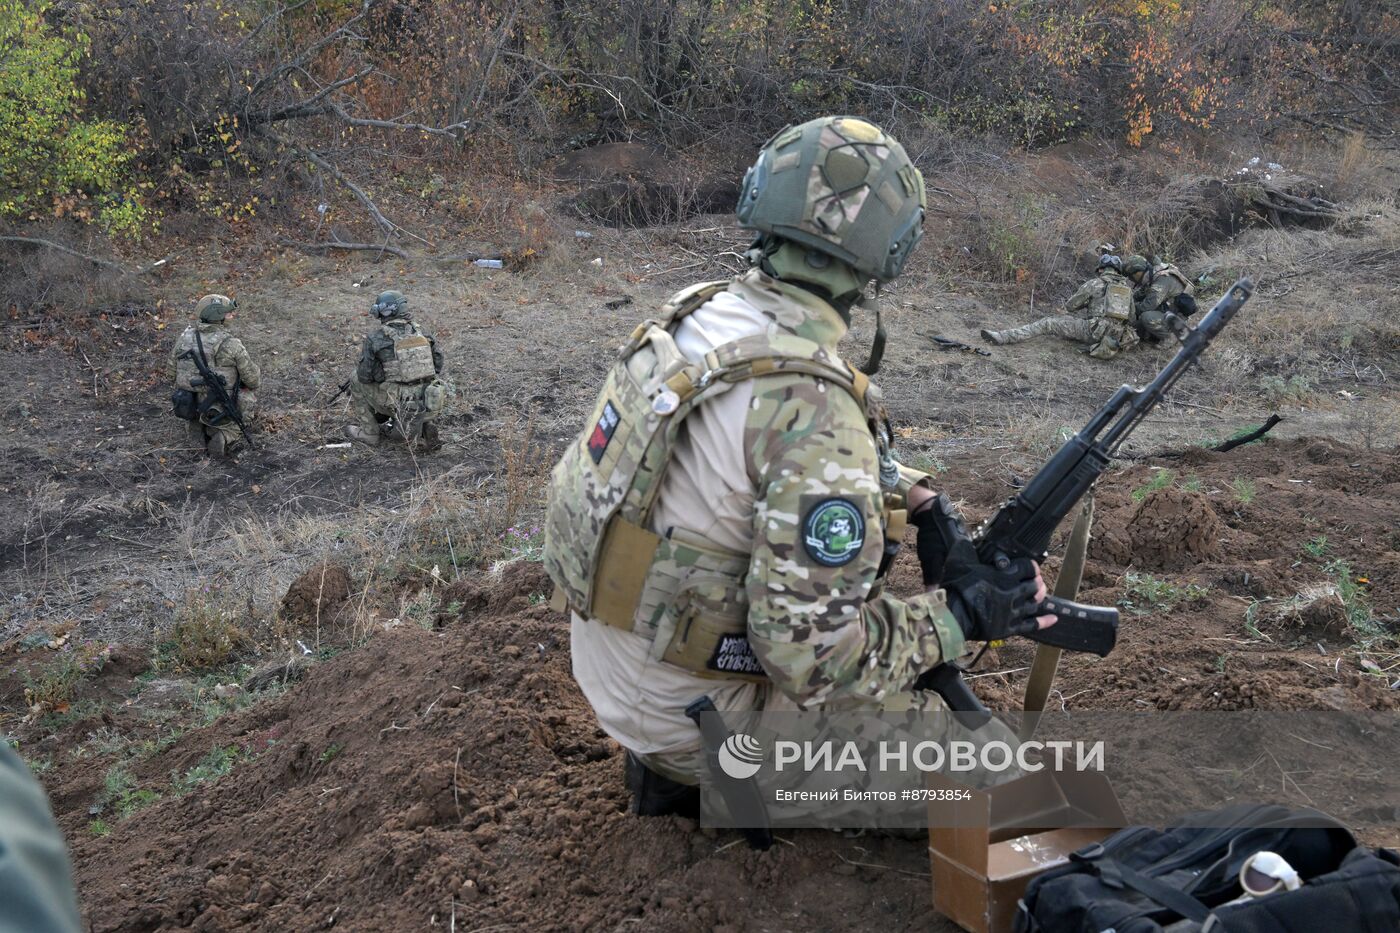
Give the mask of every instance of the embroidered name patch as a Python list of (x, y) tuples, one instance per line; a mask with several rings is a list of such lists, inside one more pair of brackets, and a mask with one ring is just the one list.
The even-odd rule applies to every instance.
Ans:
[(842, 566), (854, 559), (864, 545), (865, 521), (862, 511), (849, 500), (842, 498), (829, 498), (818, 501), (807, 510), (801, 525), (804, 545), (807, 553), (816, 563), (830, 567)]
[(588, 451), (595, 465), (600, 463), (620, 421), (618, 413), (610, 401), (606, 401), (600, 417), (591, 434), (588, 441)]
[(721, 636), (714, 651), (706, 664), (707, 668), (713, 671), (731, 674), (739, 674), (762, 675), (766, 673), (753, 651), (745, 635), (726, 634)]

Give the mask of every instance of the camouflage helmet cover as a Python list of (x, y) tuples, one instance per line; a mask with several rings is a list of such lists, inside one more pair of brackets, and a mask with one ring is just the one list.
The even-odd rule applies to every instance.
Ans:
[(792, 241), (842, 261), (863, 275), (885, 282), (896, 278), (921, 237), (926, 198), (923, 177), (896, 140), (865, 120), (848, 116), (831, 116), (784, 128), (766, 143), (744, 180), (736, 213), (742, 226)]
[(1123, 273), (1131, 277), (1135, 277), (1147, 273), (1151, 268), (1150, 264), (1146, 258), (1138, 253), (1129, 257), (1123, 264)]
[(1121, 258), (1113, 254), (1105, 253), (1098, 258), (1097, 271), (1101, 271), (1106, 268), (1111, 269), (1121, 274), (1124, 270), (1124, 265)]
[(371, 309), (373, 313), (380, 317), (387, 317), (406, 312), (407, 298), (400, 292), (393, 289), (380, 293), (373, 304)]
[(236, 302), (228, 297), (220, 294), (209, 294), (200, 299), (196, 307), (196, 312), (199, 320), (208, 323), (217, 323), (223, 321), (228, 313), (236, 309)]

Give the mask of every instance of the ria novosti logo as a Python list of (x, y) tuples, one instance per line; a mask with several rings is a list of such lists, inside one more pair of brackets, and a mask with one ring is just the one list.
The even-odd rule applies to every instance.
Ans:
[(738, 780), (745, 780), (754, 776), (761, 768), (764, 757), (764, 750), (760, 742), (751, 736), (743, 733), (735, 733), (725, 740), (718, 752), (717, 757), (722, 770), (729, 777)]

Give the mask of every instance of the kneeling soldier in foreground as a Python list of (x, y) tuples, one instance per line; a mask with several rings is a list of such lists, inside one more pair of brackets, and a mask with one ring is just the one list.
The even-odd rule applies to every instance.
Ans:
[(989, 640), (1055, 621), (1034, 613), (1044, 589), (1033, 561), (1023, 558), (1000, 570), (978, 563), (975, 550), (920, 536), (920, 558), (929, 591), (901, 600), (882, 590), (883, 579), (908, 520), (921, 525), (952, 504), (931, 490), (929, 477), (895, 462), (880, 391), (835, 352), (868, 283), (896, 279), (921, 236), (926, 197), (922, 177), (895, 140), (865, 120), (832, 116), (782, 130), (764, 147), (745, 180), (738, 212), (741, 224), (758, 232), (747, 271), (732, 280), (700, 284), (674, 295), (657, 318), (637, 326), (610, 373), (592, 415), (553, 471), (546, 520), (545, 565), (556, 585), (555, 605), (570, 608), (573, 673), (606, 732), (627, 750), (628, 779), (639, 814), (695, 811), (697, 785), (708, 781), (701, 733), (686, 713), (702, 699), (724, 712), (946, 710), (939, 695), (911, 688), (922, 673), (963, 653), (965, 640)]

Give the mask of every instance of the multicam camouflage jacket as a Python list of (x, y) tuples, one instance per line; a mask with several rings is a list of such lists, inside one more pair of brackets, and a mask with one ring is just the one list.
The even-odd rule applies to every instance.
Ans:
[[(838, 358), (834, 350), (847, 325), (827, 303), (753, 269), (733, 281), (689, 290), (673, 299), (656, 332), (639, 328), (614, 370), (585, 429), (554, 470), (546, 521), (545, 563), (569, 606), (596, 623), (629, 630), (652, 641), (654, 656), (707, 678), (754, 677), (769, 681), (804, 707), (840, 701), (874, 703), (905, 689), (930, 666), (961, 654), (964, 639), (940, 592), (901, 600), (881, 591), (879, 577), (887, 539), (902, 536), (906, 491), (925, 477), (894, 464), (879, 422), (884, 417), (878, 390)], [(737, 377), (751, 384), (740, 456), (745, 474), (725, 481), (752, 491), (751, 543), (740, 553), (675, 529), (649, 527), (649, 508), (636, 509), (665, 470), (670, 455), (655, 457), (654, 444), (673, 443), (684, 421), (667, 437), (653, 417), (683, 416), (694, 407), (688, 386), (707, 369), (718, 373), (748, 340), (758, 360)], [(680, 319), (721, 292), (761, 321), (767, 332), (713, 349), (692, 376), (664, 355), (642, 358), (641, 345), (664, 344)], [(707, 528), (707, 517), (697, 515), (676, 524)]]
[[(197, 332), (209, 365), (215, 372), (224, 377), (226, 386), (231, 389), (258, 390), (260, 383), (260, 369), (240, 339), (231, 335), (221, 323), (197, 322), (188, 326), (177, 340), (169, 359), (169, 377), (178, 388), (192, 389), (191, 381), (199, 376), (194, 362), (185, 354), (199, 351), (195, 336)], [(200, 394), (208, 390), (198, 388)]]
[(1194, 288), (1184, 274), (1174, 265), (1163, 263), (1154, 267), (1150, 281), (1135, 291), (1135, 308), (1138, 315), (1157, 310), (1183, 293), (1190, 294), (1194, 292)]

